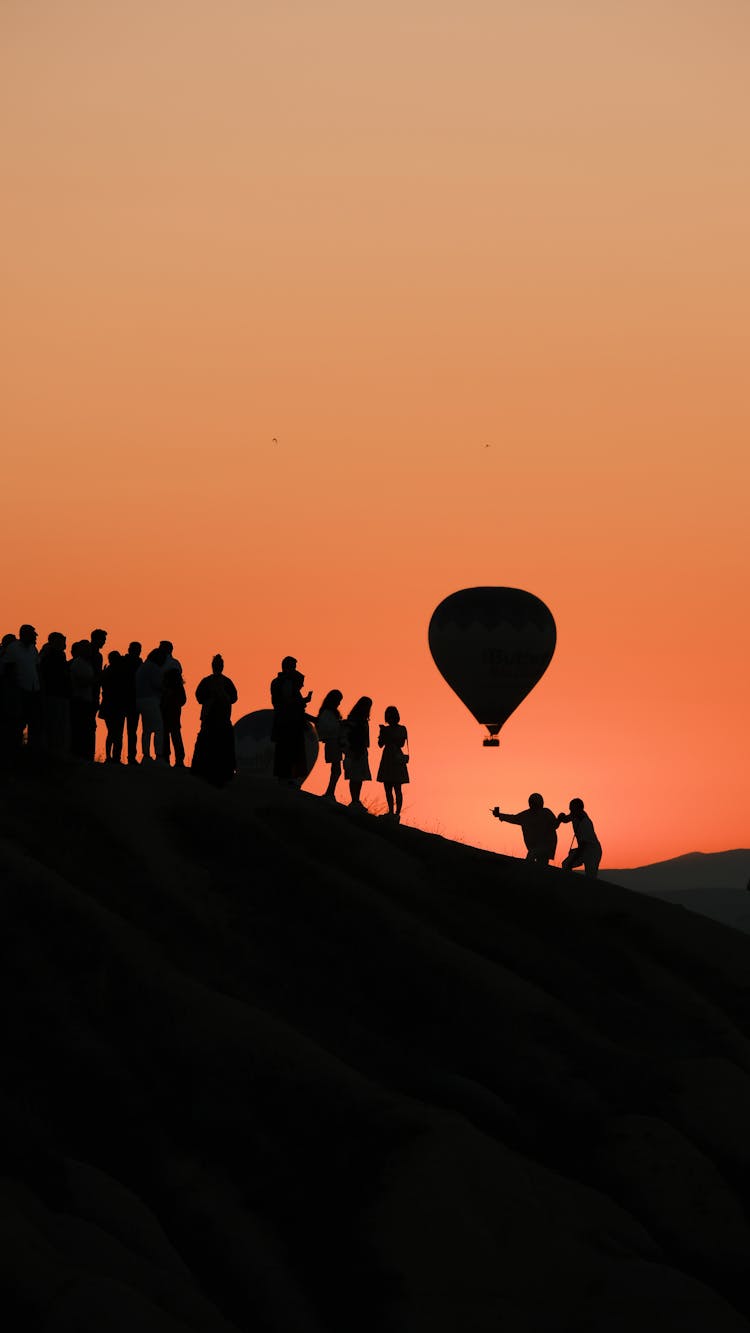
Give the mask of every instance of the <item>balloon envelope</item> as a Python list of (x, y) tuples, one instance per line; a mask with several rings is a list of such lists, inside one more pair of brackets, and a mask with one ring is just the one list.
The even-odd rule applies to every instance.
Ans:
[(433, 613), (428, 632), (430, 650), (439, 671), (476, 719), (494, 736), (544, 673), (554, 653), (556, 638), (555, 621), (547, 606), (534, 595), (519, 589), (503, 587), (477, 587), (457, 591), (443, 600)]
[[(275, 747), (271, 735), (274, 716), (273, 709), (261, 709), (245, 715), (237, 720), (234, 725), (237, 772), (250, 774), (260, 777), (272, 777)], [(318, 755), (319, 743), (312, 724), (308, 721), (305, 726), (305, 751), (307, 766), (306, 778), (315, 764)]]

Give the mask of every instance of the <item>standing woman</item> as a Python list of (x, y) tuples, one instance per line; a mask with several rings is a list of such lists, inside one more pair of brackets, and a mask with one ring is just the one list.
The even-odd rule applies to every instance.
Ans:
[(402, 807), (402, 785), (409, 782), (408, 760), (403, 751), (403, 746), (409, 742), (406, 728), (400, 722), (400, 713), (394, 705), (385, 709), (384, 722), (379, 728), (378, 744), (383, 750), (376, 779), (383, 783), (389, 814), (399, 821)]
[(232, 779), (235, 769), (235, 754), (234, 733), (231, 720), (231, 710), (238, 697), (236, 686), (224, 673), (224, 660), (219, 653), (212, 658), (212, 673), (201, 680), (194, 695), (201, 705), (200, 728), (196, 741), (191, 770), (219, 787)]
[(319, 741), (323, 743), (325, 760), (330, 766), (330, 778), (324, 798), (335, 802), (335, 789), (341, 774), (343, 750), (343, 722), (340, 711), (340, 706), (343, 696), (340, 690), (331, 690), (325, 697), (316, 721), (316, 729)]
[(345, 737), (344, 774), (349, 783), (351, 799), (350, 805), (362, 809), (362, 803), (360, 798), (363, 781), (372, 779), (368, 760), (369, 738), (369, 720), (372, 701), (370, 697), (362, 697), (354, 705), (345, 722)]

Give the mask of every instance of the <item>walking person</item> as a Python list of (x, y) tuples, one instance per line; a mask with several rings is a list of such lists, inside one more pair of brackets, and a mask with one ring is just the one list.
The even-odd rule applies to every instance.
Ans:
[(355, 704), (345, 720), (344, 774), (349, 783), (350, 793), (350, 806), (362, 809), (361, 793), (363, 782), (371, 779), (368, 755), (370, 741), (369, 728), (369, 721), (372, 702), (371, 698), (363, 696)]
[(192, 771), (216, 785), (225, 785), (233, 776), (236, 768), (234, 734), (231, 719), (231, 710), (239, 695), (234, 684), (224, 673), (224, 660), (219, 653), (212, 660), (212, 673), (200, 680), (195, 697), (201, 705), (200, 727), (193, 754)]
[(503, 812), (496, 806), (491, 813), (501, 821), (520, 826), (527, 851), (527, 860), (546, 865), (555, 858), (557, 843), (557, 832), (558, 820), (552, 811), (544, 805), (543, 796), (539, 793), (532, 793), (528, 799), (528, 809), (515, 814)]
[(343, 748), (343, 722), (339, 707), (343, 698), (342, 691), (332, 690), (326, 694), (315, 724), (319, 741), (323, 744), (325, 762), (330, 765), (330, 774), (328, 786), (324, 795), (325, 799), (336, 802), (335, 791), (342, 770)]
[(185, 751), (181, 733), (181, 711), (186, 702), (186, 697), (181, 668), (176, 666), (165, 668), (162, 681), (161, 704), (163, 727), (163, 757), (166, 764), (170, 764), (170, 743), (174, 750), (175, 767), (184, 767)]
[(378, 769), (377, 780), (383, 783), (389, 815), (399, 822), (402, 808), (402, 786), (409, 782), (408, 755), (404, 753), (404, 746), (408, 744), (408, 735), (406, 727), (401, 723), (398, 709), (394, 706), (388, 706), (384, 714), (384, 723), (379, 727), (378, 745), (383, 751)]
[(583, 865), (587, 877), (596, 878), (602, 855), (602, 848), (595, 831), (592, 820), (585, 810), (583, 799), (574, 797), (569, 803), (569, 814), (560, 813), (557, 818), (557, 824), (572, 822), (576, 840), (576, 845), (563, 860), (561, 869), (570, 870)]

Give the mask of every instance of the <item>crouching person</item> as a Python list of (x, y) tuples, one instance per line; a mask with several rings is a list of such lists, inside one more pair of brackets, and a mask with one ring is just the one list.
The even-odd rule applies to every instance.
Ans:
[(587, 877), (596, 878), (602, 855), (602, 848), (595, 831), (592, 820), (585, 810), (583, 799), (573, 798), (569, 803), (569, 814), (562, 813), (558, 815), (557, 823), (572, 822), (577, 844), (562, 861), (562, 868), (569, 871), (583, 865)]

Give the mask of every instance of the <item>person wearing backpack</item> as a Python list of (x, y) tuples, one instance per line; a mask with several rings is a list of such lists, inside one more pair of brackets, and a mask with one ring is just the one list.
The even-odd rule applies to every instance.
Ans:
[(328, 786), (323, 798), (335, 802), (335, 790), (342, 771), (343, 743), (343, 725), (340, 708), (343, 696), (340, 690), (331, 690), (325, 696), (315, 724), (319, 741), (323, 744), (325, 762), (330, 765), (330, 774)]
[(355, 704), (348, 715), (344, 725), (345, 731), (344, 773), (349, 783), (351, 800), (349, 805), (357, 809), (363, 809), (361, 794), (363, 782), (371, 778), (368, 755), (370, 741), (369, 722), (372, 699), (364, 695)]

